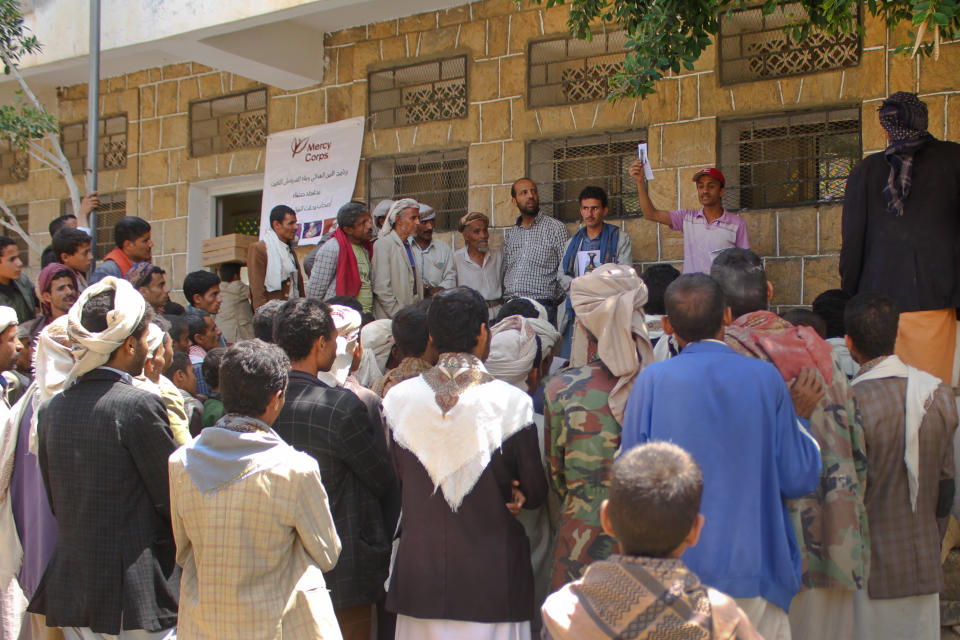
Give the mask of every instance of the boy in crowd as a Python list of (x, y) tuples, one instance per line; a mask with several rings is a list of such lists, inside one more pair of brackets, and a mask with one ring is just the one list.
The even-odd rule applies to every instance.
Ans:
[(203, 404), (202, 427), (211, 426), (221, 418), (224, 412), (224, 407), (219, 393), (220, 385), (220, 364), (226, 349), (222, 347), (218, 347), (207, 353), (204, 357), (201, 370), (204, 377), (211, 389), (211, 394)]
[(711, 639), (754, 639), (759, 637), (747, 617), (729, 596), (701, 584), (698, 576), (688, 569), (680, 558), (687, 548), (697, 544), (705, 517), (699, 513), (703, 484), (702, 472), (691, 456), (681, 448), (667, 442), (654, 442), (638, 446), (619, 457), (611, 469), (609, 498), (601, 503), (600, 516), (604, 531), (619, 541), (622, 553), (591, 564), (581, 579), (568, 584), (548, 598), (542, 608), (545, 638), (551, 639), (648, 638), (661, 637), (665, 628), (674, 630), (677, 637)]
[(713, 257), (721, 250), (734, 247), (749, 249), (749, 241), (746, 223), (741, 217), (726, 210), (721, 202), (725, 191), (725, 178), (722, 172), (715, 168), (702, 169), (694, 174), (693, 180), (696, 184), (698, 200), (702, 207), (698, 210), (659, 210), (652, 202), (648, 192), (643, 161), (635, 159), (629, 168), (629, 172), (636, 182), (639, 202), (644, 218), (666, 225), (671, 229), (683, 233), (684, 250), (683, 273), (709, 273)]
[(151, 237), (151, 225), (146, 221), (136, 216), (127, 216), (120, 219), (114, 227), (115, 248), (104, 256), (103, 259), (90, 277), (89, 284), (93, 284), (107, 276), (112, 276), (120, 278), (137, 262), (151, 262), (153, 243)]
[(74, 270), (77, 274), (81, 290), (86, 287), (88, 272), (92, 263), (91, 238), (86, 232), (76, 228), (64, 227), (55, 233), (52, 240), (52, 251), (56, 257), (55, 261), (63, 264)]
[(196, 376), (189, 357), (186, 353), (175, 351), (164, 374), (179, 390), (183, 398), (185, 411), (190, 425), (190, 436), (197, 436), (202, 428), (203, 404), (195, 397), (197, 385)]
[(178, 351), (187, 353), (190, 346), (189, 330), (187, 320), (183, 315), (171, 315), (167, 314), (163, 317), (170, 322), (170, 327), (168, 332), (170, 335), (174, 351)]

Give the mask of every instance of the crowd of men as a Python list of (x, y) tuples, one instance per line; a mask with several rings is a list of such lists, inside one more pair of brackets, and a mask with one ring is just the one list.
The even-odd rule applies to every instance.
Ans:
[(414, 199), (342, 205), (334, 227), (300, 265), (296, 211), (282, 204), (272, 208), (262, 240), (249, 246), (245, 268), (235, 262), (187, 274), (182, 283), (185, 307), (171, 301), (166, 273), (152, 262), (151, 226), (139, 217), (122, 218), (114, 227), (115, 248), (92, 270), (86, 215), (99, 203), (92, 193), (76, 216), (57, 218), (35, 284), (24, 276), (14, 240), (0, 236), (0, 528), (7, 551), (0, 566), (0, 638), (135, 639), (305, 638), (388, 639), (668, 638), (815, 639), (939, 638), (942, 536), (955, 502), (956, 362), (943, 362), (941, 335), (917, 333), (960, 305), (960, 278), (951, 245), (932, 248), (925, 260), (946, 262), (935, 288), (918, 265), (919, 292), (891, 291), (871, 220), (940, 227), (957, 242), (960, 196), (914, 207), (909, 186), (951, 163), (960, 184), (960, 147), (929, 138), (924, 103), (898, 92), (879, 111), (892, 147), (856, 167), (849, 183), (865, 191), (844, 205), (843, 289), (824, 291), (809, 309), (769, 310), (774, 291), (741, 218), (723, 208), (725, 176), (713, 167), (694, 173), (700, 210), (662, 211), (649, 200), (641, 161), (630, 166), (645, 218), (684, 232), (683, 272), (665, 263), (635, 272), (629, 234), (605, 221), (610, 202), (602, 187), (588, 186), (579, 195), (582, 224), (572, 238), (563, 223), (541, 211), (536, 183), (521, 177), (510, 191), (519, 215), (494, 247), (486, 213), (470, 211), (459, 220), (463, 249), (433, 240), (437, 212)]

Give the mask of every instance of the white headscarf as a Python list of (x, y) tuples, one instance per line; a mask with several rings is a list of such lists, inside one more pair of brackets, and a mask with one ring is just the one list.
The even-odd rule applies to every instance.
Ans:
[(405, 209), (411, 208), (419, 210), (419, 203), (415, 200), (411, 198), (404, 198), (393, 202), (389, 210), (382, 226), (379, 231), (378, 238), (382, 238), (388, 236), (393, 230), (398, 214)]
[(378, 233), (380, 228), (376, 221), (377, 218), (386, 216), (394, 203), (394, 200), (388, 199), (386, 200), (381, 200), (373, 210), (371, 215), (374, 225), (374, 226)]
[(281, 290), (284, 281), (291, 280), (291, 292), (296, 290), (295, 276), (297, 269), (292, 248), (280, 239), (271, 226), (263, 235), (267, 256), (267, 260), (264, 283), (265, 291), (272, 292)]
[(6, 306), (0, 306), (0, 333), (1, 333), (13, 325), (19, 325), (18, 318), (16, 311), (12, 307)]
[(608, 404), (615, 419), (622, 423), (626, 401), (637, 373), (652, 360), (652, 347), (648, 337), (643, 308), (648, 296), (646, 286), (631, 267), (609, 263), (571, 281), (570, 300), (580, 326), (575, 327), (570, 360), (570, 366), (584, 366), (587, 362), (587, 339), (583, 327), (598, 340), (597, 352), (602, 362), (618, 380), (609, 395)]
[(493, 376), (527, 392), (526, 380), (529, 373), (533, 367), (537, 352), (537, 335), (530, 323), (523, 316), (515, 315), (504, 319), (491, 328), (490, 353), (484, 364), (488, 372)]
[(153, 357), (158, 349), (162, 348), (164, 343), (164, 339), (166, 332), (157, 325), (151, 322), (148, 328), (147, 347), (149, 356)]
[(360, 331), (360, 342), (363, 351), (360, 364), (355, 376), (360, 385), (369, 388), (381, 377), (385, 374), (385, 369), (394, 341), (392, 333), (392, 319), (381, 319), (369, 323)]
[(318, 372), (330, 376), (325, 382), (332, 382), (337, 386), (342, 386), (349, 375), (356, 349), (359, 342), (362, 319), (361, 314), (349, 307), (340, 305), (330, 305), (330, 312), (335, 326), (338, 332), (336, 357), (329, 372)]
[[(83, 291), (67, 313), (68, 333), (74, 345), (75, 363), (66, 381), (67, 385), (81, 376), (105, 364), (115, 350), (119, 348), (132, 333), (143, 317), (146, 307), (146, 303), (142, 295), (132, 287), (130, 283), (123, 279), (107, 276)], [(80, 323), (83, 309), (92, 296), (111, 290), (115, 290), (114, 308), (106, 314), (107, 328), (99, 333), (90, 332)]]

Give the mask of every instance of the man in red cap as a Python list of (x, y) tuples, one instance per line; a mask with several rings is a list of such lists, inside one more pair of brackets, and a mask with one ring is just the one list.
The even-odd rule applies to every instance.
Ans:
[(683, 273), (703, 272), (709, 274), (713, 258), (722, 250), (735, 247), (749, 250), (749, 240), (745, 221), (740, 217), (724, 209), (721, 199), (725, 191), (725, 179), (721, 171), (715, 168), (705, 168), (694, 174), (693, 179), (697, 186), (698, 199), (703, 208), (699, 210), (677, 210), (669, 211), (657, 209), (650, 199), (647, 188), (643, 161), (638, 159), (630, 165), (629, 172), (636, 182), (639, 201), (644, 217), (668, 226), (674, 230), (682, 231), (684, 236), (684, 250)]

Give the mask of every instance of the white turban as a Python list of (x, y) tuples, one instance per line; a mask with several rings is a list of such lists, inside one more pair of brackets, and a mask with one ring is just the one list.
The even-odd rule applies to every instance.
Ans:
[(165, 331), (155, 324), (151, 323), (148, 328), (147, 346), (148, 354), (151, 358), (154, 356), (158, 349), (162, 348), (164, 343)]
[(421, 221), (431, 220), (435, 218), (435, 209), (431, 206), (425, 203), (418, 203), (420, 217)]
[(6, 306), (0, 306), (0, 334), (11, 326), (19, 324), (17, 313), (12, 307)]
[(419, 210), (420, 205), (417, 201), (411, 198), (403, 198), (392, 203), (382, 226), (379, 231), (378, 239), (388, 236), (393, 230), (397, 217), (402, 210), (410, 208)]
[[(107, 276), (83, 291), (68, 312), (68, 333), (74, 344), (74, 356), (76, 361), (68, 377), (67, 384), (87, 373), (107, 363), (110, 357), (134, 331), (144, 316), (146, 305), (144, 298), (131, 284), (124, 279)], [(106, 314), (107, 327), (104, 331), (97, 333), (88, 331), (81, 323), (82, 311), (92, 296), (111, 290), (115, 291), (114, 308)]]
[(392, 319), (381, 319), (369, 323), (360, 331), (360, 341), (363, 351), (360, 364), (355, 376), (358, 382), (363, 386), (369, 388), (381, 377), (385, 374), (385, 369), (394, 341), (392, 333)]
[(516, 315), (505, 318), (491, 328), (490, 353), (484, 364), (488, 372), (493, 376), (527, 392), (526, 379), (533, 367), (537, 352), (537, 335), (531, 324), (523, 316)]
[(586, 328), (597, 340), (597, 352), (602, 362), (618, 380), (609, 395), (608, 404), (614, 417), (622, 423), (626, 401), (636, 375), (644, 366), (652, 361), (652, 347), (648, 337), (643, 308), (648, 296), (646, 286), (631, 267), (609, 263), (571, 281), (570, 300), (580, 326), (575, 327), (570, 362), (570, 366), (584, 366), (587, 362), (587, 338), (582, 328)]
[(338, 332), (336, 357), (330, 371), (338, 386), (342, 386), (349, 375), (353, 360), (360, 336), (360, 329), (362, 322), (361, 314), (349, 307), (340, 305), (330, 305), (331, 316)]
[(395, 201), (390, 199), (386, 199), (379, 202), (373, 210), (372, 217), (375, 222), (378, 217), (382, 217), (386, 216), (391, 208)]

